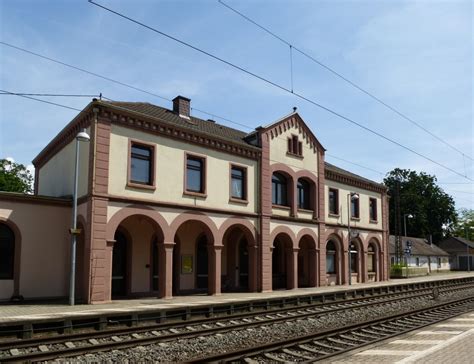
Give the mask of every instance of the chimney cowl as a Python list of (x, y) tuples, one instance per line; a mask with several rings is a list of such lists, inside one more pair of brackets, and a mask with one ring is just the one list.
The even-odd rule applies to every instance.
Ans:
[(179, 115), (177, 116), (179, 116), (186, 119), (190, 119), (190, 104), (191, 100), (188, 98), (179, 95), (172, 100), (173, 104), (173, 111)]

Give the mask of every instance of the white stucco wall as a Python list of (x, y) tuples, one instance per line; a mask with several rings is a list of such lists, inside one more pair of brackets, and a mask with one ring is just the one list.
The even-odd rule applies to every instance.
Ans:
[[(326, 216), (325, 218), (327, 223), (347, 225), (348, 217), (348, 194), (354, 192), (359, 194), (359, 202), (360, 220), (351, 219), (351, 226), (357, 228), (365, 228), (382, 229), (382, 211), (381, 194), (379, 193), (343, 184), (326, 179), (325, 192), (325, 204)], [(339, 217), (334, 217), (329, 214), (329, 188), (334, 188), (339, 190)], [(369, 212), (369, 198), (377, 198), (377, 222), (371, 222)]]
[[(73, 140), (56, 154), (39, 169), (38, 186), (38, 195), (58, 197), (65, 196), (70, 196), (73, 194), (75, 161), (76, 141)], [(78, 190), (78, 197), (87, 194), (89, 170), (89, 143), (84, 142), (80, 142)], [(90, 133), (89, 128), (86, 132)]]
[[(112, 125), (110, 146), (109, 183), (109, 193), (114, 195), (153, 200), (164, 202), (183, 204), (189, 204), (197, 206), (251, 212), (256, 212), (256, 183), (257, 161), (231, 155), (191, 144), (118, 126)], [(155, 167), (156, 190), (146, 190), (127, 187), (128, 155), (129, 138), (153, 144), (156, 150)], [(194, 153), (200, 155), (207, 156), (207, 198), (202, 198), (183, 195), (185, 164), (185, 152)], [(229, 202), (230, 194), (229, 182), (230, 161), (247, 167), (248, 183), (248, 204), (244, 204)]]
[[(317, 176), (317, 167), (318, 157), (317, 152), (312, 149), (308, 143), (308, 139), (304, 139), (302, 134), (297, 127), (292, 127), (270, 140), (270, 164), (281, 163), (285, 164), (295, 171), (298, 171), (302, 169), (308, 170)], [(287, 139), (293, 135), (298, 135), (298, 140), (303, 143), (303, 158), (300, 158), (293, 156), (287, 154), (288, 148), (288, 143)]]

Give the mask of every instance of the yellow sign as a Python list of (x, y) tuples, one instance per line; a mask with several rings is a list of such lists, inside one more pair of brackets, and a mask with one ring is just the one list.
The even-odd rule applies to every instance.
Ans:
[(193, 256), (191, 255), (182, 255), (181, 258), (181, 273), (184, 274), (189, 274), (193, 273)]

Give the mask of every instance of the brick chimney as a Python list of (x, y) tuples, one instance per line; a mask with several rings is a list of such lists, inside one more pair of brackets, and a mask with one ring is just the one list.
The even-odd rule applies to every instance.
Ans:
[(188, 98), (179, 95), (173, 99), (173, 111), (183, 118), (190, 119), (190, 104), (191, 100)]

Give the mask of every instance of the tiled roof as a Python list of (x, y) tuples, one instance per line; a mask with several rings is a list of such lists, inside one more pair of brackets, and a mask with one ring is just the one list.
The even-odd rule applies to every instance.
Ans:
[(163, 122), (204, 133), (220, 138), (250, 147), (255, 147), (247, 143), (244, 138), (248, 133), (222, 125), (212, 121), (205, 120), (191, 116), (189, 120), (178, 116), (175, 112), (159, 106), (144, 102), (127, 102), (105, 101), (99, 101), (103, 104), (124, 109), (150, 117), (158, 119)]
[(325, 169), (336, 173), (340, 174), (363, 181), (376, 186), (385, 188), (385, 185), (382, 184), (358, 175), (346, 170), (331, 164), (327, 162), (325, 162)]
[[(402, 249), (404, 250), (406, 245), (406, 241), (412, 241), (411, 255), (428, 256), (449, 256), (449, 254), (434, 244), (430, 245), (428, 241), (425, 239), (410, 237), (401, 237), (402, 241)], [(389, 248), (390, 254), (395, 254), (395, 236), (390, 234), (389, 241)]]
[[(232, 128), (220, 124), (213, 121), (205, 120), (191, 116), (189, 120), (181, 117), (171, 110), (152, 104), (144, 102), (127, 102), (107, 101), (101, 100), (100, 103), (114, 107), (126, 110), (146, 116), (158, 119), (163, 122), (211, 135), (222, 139), (253, 148), (259, 148), (246, 142), (245, 137), (251, 134)], [(340, 174), (366, 182), (378, 187), (385, 187), (384, 185), (360, 176), (326, 162), (325, 163), (325, 168), (336, 173)], [(292, 115), (297, 113), (292, 113)]]
[[(454, 239), (465, 245), (469, 246), (470, 248), (474, 248), (474, 242), (461, 237), (454, 237), (454, 236), (447, 239), (443, 240), (443, 242), (448, 241), (446, 240)], [(446, 246), (445, 248), (447, 248)]]

